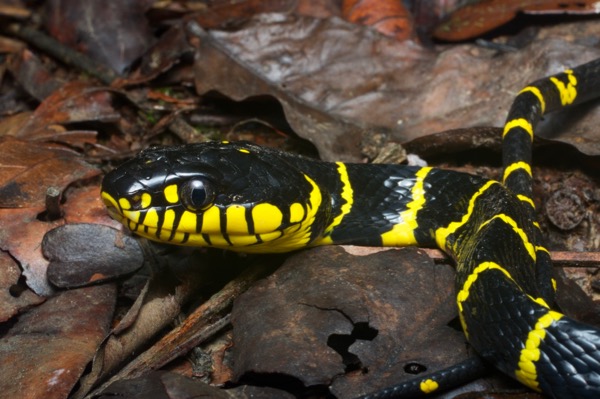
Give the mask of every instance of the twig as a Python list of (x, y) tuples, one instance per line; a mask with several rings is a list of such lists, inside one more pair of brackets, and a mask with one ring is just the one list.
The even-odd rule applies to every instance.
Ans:
[(115, 72), (94, 61), (85, 55), (74, 50), (42, 32), (35, 29), (17, 24), (10, 24), (0, 29), (7, 33), (27, 42), (49, 54), (55, 58), (66, 64), (77, 68), (97, 78), (105, 84), (109, 85), (118, 77)]
[[(585, 252), (563, 251), (551, 251), (550, 253), (554, 266), (559, 267), (600, 267), (600, 252)], [(450, 258), (445, 253), (437, 249), (421, 248), (437, 263), (450, 263)]]
[(156, 370), (176, 358), (186, 353), (216, 332), (228, 325), (230, 317), (226, 316), (221, 317), (220, 314), (231, 307), (235, 298), (248, 289), (254, 282), (272, 272), (273, 266), (269, 264), (258, 264), (246, 269), (238, 276), (190, 314), (182, 324), (172, 330), (149, 349), (129, 363), (115, 375), (91, 393), (86, 398), (92, 397), (112, 383), (119, 380), (135, 378), (150, 370)]

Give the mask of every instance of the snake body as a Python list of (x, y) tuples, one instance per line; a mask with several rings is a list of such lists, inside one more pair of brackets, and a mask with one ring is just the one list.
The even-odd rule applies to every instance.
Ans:
[[(212, 142), (146, 150), (108, 174), (103, 181), (102, 197), (113, 216), (138, 235), (157, 241), (174, 244), (211, 247), (243, 252), (284, 252), (317, 245), (344, 244), (375, 246), (397, 246), (416, 245), (442, 248), (456, 263), (457, 304), (461, 323), (468, 341), (483, 359), (530, 388), (557, 398), (600, 398), (600, 330), (576, 321), (552, 309), (554, 291), (549, 253), (543, 245), (542, 235), (534, 216), (531, 169), (531, 145), (535, 125), (544, 113), (600, 96), (600, 59), (581, 66), (530, 84), (517, 95), (506, 121), (503, 138), (504, 174), (502, 183), (463, 173), (426, 167), (322, 162), (243, 142)], [(402, 384), (383, 391), (379, 397), (398, 395), (408, 397), (437, 390), (457, 373), (454, 369), (430, 376), (416, 384)]]

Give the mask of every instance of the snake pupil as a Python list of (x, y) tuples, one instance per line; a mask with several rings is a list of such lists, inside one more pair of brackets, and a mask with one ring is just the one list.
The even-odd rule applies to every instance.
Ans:
[(193, 179), (183, 183), (181, 190), (181, 199), (186, 208), (192, 211), (202, 210), (211, 204), (215, 196), (215, 192), (212, 183), (205, 179)]

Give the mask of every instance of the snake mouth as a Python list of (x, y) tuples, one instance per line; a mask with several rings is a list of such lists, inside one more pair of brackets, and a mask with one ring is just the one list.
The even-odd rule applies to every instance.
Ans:
[(201, 215), (185, 210), (179, 213), (174, 209), (160, 209), (151, 207), (144, 209), (132, 209), (131, 202), (127, 199), (102, 191), (101, 196), (109, 215), (133, 233), (153, 241), (188, 246), (211, 247), (241, 252), (286, 252), (306, 245), (311, 240), (311, 225), (317, 206), (305, 207), (298, 204), (290, 208), (291, 220), (284, 220), (283, 212), (273, 205), (265, 203), (254, 205), (250, 214), (245, 206), (237, 204), (226, 207), (213, 206), (203, 211)]
[(129, 226), (130, 219), (125, 216), (122, 211), (114, 197), (108, 193), (102, 190), (101, 197), (103, 202), (106, 208), (108, 214), (111, 218), (120, 223), (128, 227)]
[(276, 243), (286, 234), (285, 231), (278, 229), (273, 231), (260, 234), (244, 234), (240, 232), (223, 233), (222, 231), (214, 232), (188, 232), (178, 229), (173, 229), (163, 226), (159, 227), (137, 222), (127, 216), (127, 210), (123, 214), (119, 212), (114, 207), (109, 212), (114, 219), (119, 221), (128, 229), (136, 235), (156, 242), (195, 247), (210, 247), (223, 249), (237, 252), (254, 253), (258, 253), (265, 252), (265, 248), (271, 248), (270, 252), (286, 252), (290, 250), (286, 245), (277, 245)]
[(118, 209), (112, 206), (107, 206), (107, 212), (111, 218), (123, 224), (126, 218), (125, 217)]

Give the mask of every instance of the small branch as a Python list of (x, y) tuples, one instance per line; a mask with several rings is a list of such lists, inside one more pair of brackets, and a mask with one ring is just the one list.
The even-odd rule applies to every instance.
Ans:
[[(554, 266), (559, 267), (600, 267), (600, 252), (585, 252), (563, 251), (551, 251), (550, 253)], [(437, 263), (450, 263), (450, 258), (445, 253), (438, 249), (420, 248), (424, 251)]]
[(256, 264), (245, 269), (233, 280), (228, 283), (217, 293), (191, 313), (183, 323), (169, 332), (150, 348), (132, 361), (99, 387), (92, 393), (87, 395), (86, 398), (93, 397), (96, 393), (100, 392), (113, 382), (120, 380), (135, 378), (151, 370), (155, 370), (184, 354), (220, 330), (229, 325), (230, 317), (221, 315), (231, 307), (235, 298), (245, 291), (256, 281), (264, 277), (273, 271), (274, 266), (268, 263), (262, 264)]
[(34, 46), (50, 55), (63, 63), (77, 68), (97, 78), (105, 84), (110, 85), (118, 76), (115, 72), (94, 61), (87, 56), (74, 50), (42, 32), (26, 26), (21, 26), (17, 24), (10, 24), (0, 28), (4, 32), (20, 39)]

